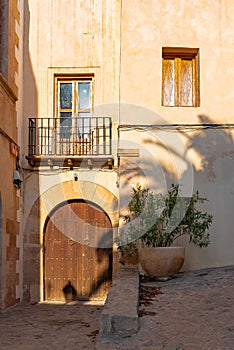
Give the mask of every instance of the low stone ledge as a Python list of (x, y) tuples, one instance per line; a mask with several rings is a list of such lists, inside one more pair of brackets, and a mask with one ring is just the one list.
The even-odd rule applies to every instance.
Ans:
[(129, 268), (121, 268), (117, 272), (110, 290), (100, 318), (99, 338), (113, 337), (125, 337), (137, 333), (139, 326), (138, 310), (139, 302), (139, 274), (137, 269)]

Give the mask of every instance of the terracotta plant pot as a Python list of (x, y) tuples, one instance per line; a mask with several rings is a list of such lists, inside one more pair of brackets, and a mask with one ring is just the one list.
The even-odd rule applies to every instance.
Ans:
[(184, 262), (185, 254), (185, 248), (183, 247), (139, 247), (138, 253), (139, 259), (140, 264), (147, 275), (155, 277), (169, 277), (174, 275), (178, 273), (182, 267)]
[(124, 264), (131, 265), (137, 265), (139, 261), (138, 255), (138, 251), (137, 249), (135, 250), (129, 250), (131, 251), (126, 250), (122, 256), (121, 258), (121, 262), (122, 260)]

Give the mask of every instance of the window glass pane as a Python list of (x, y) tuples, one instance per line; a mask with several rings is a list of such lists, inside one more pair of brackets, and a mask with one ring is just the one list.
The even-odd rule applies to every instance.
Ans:
[(78, 129), (79, 137), (82, 138), (89, 138), (90, 136), (90, 128), (91, 124), (90, 113), (79, 113), (78, 116)]
[(72, 113), (70, 112), (61, 112), (60, 115), (60, 138), (69, 138), (72, 132)]
[(192, 106), (193, 104), (193, 91), (192, 86), (193, 88), (193, 60), (191, 59), (181, 59), (180, 74), (180, 105), (183, 106)]
[(86, 82), (80, 83), (79, 81), (78, 86), (78, 108), (81, 109), (86, 109), (90, 108), (90, 82)]
[(175, 92), (175, 63), (174, 59), (163, 59), (163, 73), (162, 71), (163, 77), (162, 96), (162, 104), (165, 106), (174, 106), (175, 104), (175, 96), (174, 98)]
[(60, 108), (63, 109), (72, 109), (72, 83), (60, 83)]

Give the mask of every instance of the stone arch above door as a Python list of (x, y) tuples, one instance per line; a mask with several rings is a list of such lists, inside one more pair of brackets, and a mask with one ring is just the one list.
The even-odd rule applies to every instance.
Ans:
[(42, 220), (45, 222), (47, 215), (58, 205), (63, 202), (71, 200), (75, 200), (79, 199), (86, 200), (92, 202), (97, 205), (105, 211), (109, 217), (111, 221), (113, 227), (117, 227), (119, 222), (118, 202), (118, 198), (111, 192), (103, 186), (92, 182), (86, 181), (66, 181), (52, 187), (41, 195), (40, 199), (41, 215)]
[[(49, 213), (57, 206), (63, 202), (80, 199), (91, 202), (102, 208), (102, 210), (109, 216), (113, 229), (113, 237), (115, 237), (118, 226), (119, 219), (118, 208), (118, 199), (116, 195), (101, 185), (86, 181), (66, 181), (51, 187), (35, 200), (28, 213), (27, 219), (24, 224), (24, 300), (29, 301), (41, 301), (44, 299), (43, 282), (43, 231)], [(116, 270), (118, 263), (117, 251), (115, 251), (113, 255), (113, 269)]]

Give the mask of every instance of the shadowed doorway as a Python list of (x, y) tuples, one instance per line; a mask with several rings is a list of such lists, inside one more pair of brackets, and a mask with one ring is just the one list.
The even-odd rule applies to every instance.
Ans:
[(112, 226), (109, 218), (105, 212), (99, 207), (93, 203), (80, 200), (78, 201), (68, 201), (63, 203), (52, 212), (46, 221), (44, 233), (44, 299), (49, 300), (64, 301), (64, 288), (69, 282), (74, 287), (78, 299), (82, 300), (97, 299), (104, 299), (107, 295), (110, 285), (112, 277), (112, 253), (113, 237)]

